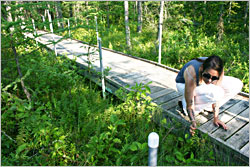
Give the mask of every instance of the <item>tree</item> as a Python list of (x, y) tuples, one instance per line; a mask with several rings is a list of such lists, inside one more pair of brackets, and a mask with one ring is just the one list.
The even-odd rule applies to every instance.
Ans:
[(138, 1), (138, 21), (137, 32), (140, 33), (141, 33), (142, 29), (142, 2), (140, 1)]
[(224, 24), (223, 15), (224, 15), (223, 11), (224, 7), (224, 3), (221, 4), (220, 14), (219, 21), (217, 26), (218, 32), (218, 40), (221, 41), (224, 33)]
[(158, 63), (161, 63), (161, 49), (162, 35), (162, 31), (163, 19), (163, 15), (164, 1), (161, 1), (160, 8), (159, 23), (158, 35), (159, 47), (158, 59)]
[(244, 22), (244, 29), (247, 25), (247, 19), (248, 13), (249, 9), (248, 11), (249, 6), (249, 2), (247, 2), (245, 11)]
[[(63, 3), (61, 1), (57, 1), (56, 9), (56, 13), (57, 19), (58, 19), (62, 19), (63, 18), (62, 15), (61, 3)], [(58, 21), (58, 27), (62, 28), (63, 30), (64, 26), (62, 22), (59, 23), (59, 20)]]
[(125, 25), (126, 39), (126, 43), (129, 50), (131, 49), (130, 32), (129, 23), (129, 9), (128, 11), (129, 7), (128, 1), (124, 1), (125, 16)]
[(109, 1), (106, 2), (107, 10), (107, 27), (110, 28), (109, 17)]

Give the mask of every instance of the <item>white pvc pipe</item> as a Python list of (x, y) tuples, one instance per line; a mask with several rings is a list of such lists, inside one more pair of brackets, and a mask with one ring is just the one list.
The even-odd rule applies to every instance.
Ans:
[(104, 70), (103, 66), (102, 55), (101, 40), (101, 38), (98, 38), (99, 48), (100, 63), (101, 77), (102, 86), (102, 90), (103, 98), (106, 99), (105, 90), (104, 74)]
[(159, 135), (157, 133), (153, 132), (151, 132), (148, 137), (149, 154), (148, 159), (148, 166), (157, 166), (157, 154), (159, 143)]
[[(36, 30), (35, 25), (34, 19), (32, 19), (32, 22), (34, 31), (34, 35), (36, 36), (37, 34)], [(35, 37), (36, 44), (37, 47), (38, 45), (37, 41), (36, 37)]]
[(99, 39), (98, 32), (98, 28), (97, 17), (95, 16), (96, 25), (96, 29), (97, 39), (97, 46), (98, 44), (98, 37)]
[(70, 23), (68, 18), (68, 24), (69, 34), (69, 38), (70, 36)]
[[(50, 22), (50, 29), (52, 34), (53, 42), (55, 42), (53, 31), (53, 26), (51, 16), (49, 12), (49, 10), (47, 10), (49, 22)], [(54, 50), (57, 57), (57, 55), (56, 44), (54, 44)]]
[(45, 17), (43, 15), (42, 18), (44, 25), (44, 30), (46, 30), (45, 19)]

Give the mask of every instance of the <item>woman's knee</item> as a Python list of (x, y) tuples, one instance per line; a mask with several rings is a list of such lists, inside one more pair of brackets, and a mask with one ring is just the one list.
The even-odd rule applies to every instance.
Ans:
[(237, 78), (229, 76), (225, 76), (225, 80), (222, 83), (221, 87), (225, 90), (225, 94), (230, 95), (235, 95), (240, 92), (243, 86), (243, 84), (241, 80)]

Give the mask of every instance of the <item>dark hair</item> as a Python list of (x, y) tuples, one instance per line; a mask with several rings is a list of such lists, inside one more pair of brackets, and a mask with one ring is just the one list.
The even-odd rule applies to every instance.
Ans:
[(204, 61), (203, 65), (203, 69), (202, 73), (203, 72), (208, 69), (213, 69), (217, 71), (218, 71), (220, 77), (221, 73), (222, 75), (223, 69), (223, 63), (222, 59), (219, 56), (213, 55), (209, 57)]

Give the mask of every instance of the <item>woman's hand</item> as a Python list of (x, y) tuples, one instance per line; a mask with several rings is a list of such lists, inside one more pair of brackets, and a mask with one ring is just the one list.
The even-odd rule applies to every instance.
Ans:
[(196, 123), (193, 109), (192, 108), (192, 107), (189, 108), (187, 108), (188, 115), (191, 122), (190, 128), (190, 132), (192, 136), (194, 136), (197, 124), (196, 126)]
[(190, 126), (190, 132), (192, 136), (194, 136), (196, 128), (196, 122), (194, 121), (192, 121), (192, 124)]
[(226, 125), (216, 117), (214, 119), (214, 123), (217, 127), (222, 126), (224, 130), (227, 130), (228, 129)]

